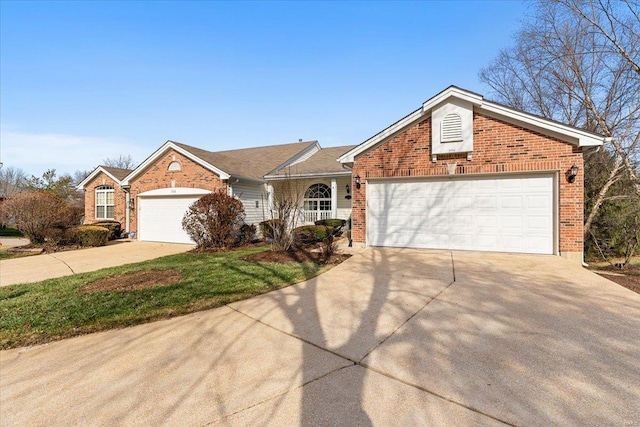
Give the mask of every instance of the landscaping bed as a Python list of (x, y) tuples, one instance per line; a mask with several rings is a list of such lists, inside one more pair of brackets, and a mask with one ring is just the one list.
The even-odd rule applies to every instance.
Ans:
[(634, 256), (627, 266), (623, 269), (605, 262), (597, 261), (592, 261), (589, 263), (590, 267), (589, 268), (601, 276), (622, 286), (635, 292), (640, 294), (640, 256)]

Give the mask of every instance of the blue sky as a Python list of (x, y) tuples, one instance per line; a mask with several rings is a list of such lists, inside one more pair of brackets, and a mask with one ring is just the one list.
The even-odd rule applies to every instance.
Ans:
[(490, 96), (489, 89), (480, 83), (477, 72), (506, 47), (528, 11), (526, 3), (513, 1), (483, 2), (124, 2), (33, 2), (1, 0), (0, 7), (0, 148), (3, 165), (22, 168), (29, 174), (39, 175), (50, 167), (62, 173), (93, 169), (103, 158), (129, 154), (139, 163), (169, 139), (212, 151), (317, 139), (324, 146), (357, 144), (419, 107), (421, 103), (452, 84)]

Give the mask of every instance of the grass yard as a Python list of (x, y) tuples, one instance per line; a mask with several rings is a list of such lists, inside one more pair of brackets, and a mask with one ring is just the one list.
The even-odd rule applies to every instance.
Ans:
[(268, 249), (268, 247), (254, 247), (226, 253), (188, 253), (169, 256), (150, 261), (34, 283), (0, 288), (0, 349), (31, 345), (98, 331), (124, 327), (216, 307), (284, 287), (312, 277), (329, 268), (312, 263), (291, 262), (284, 264), (242, 261), (242, 257)]

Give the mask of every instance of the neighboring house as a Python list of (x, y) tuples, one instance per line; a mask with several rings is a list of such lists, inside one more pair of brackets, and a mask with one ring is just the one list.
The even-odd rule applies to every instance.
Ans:
[(418, 109), (341, 156), (338, 161), (352, 168), (354, 182), (360, 182), (353, 191), (352, 237), (355, 242), (372, 246), (382, 246), (556, 254), (576, 262), (582, 262), (583, 244), (583, 150), (601, 146), (605, 140), (603, 136), (564, 125), (487, 101), (480, 95), (452, 86), (427, 101)]
[(110, 218), (121, 222), (125, 231), (136, 231), (138, 240), (186, 243), (192, 242), (181, 226), (182, 219), (189, 205), (206, 193), (223, 191), (240, 199), (244, 205), (247, 223), (256, 224), (270, 218), (269, 199), (283, 179), (295, 179), (301, 193), (300, 198), (304, 211), (300, 223), (311, 223), (320, 218), (348, 218), (351, 210), (350, 193), (350, 171), (337, 162), (336, 158), (354, 146), (322, 149), (316, 141), (213, 152), (172, 141), (168, 141), (132, 171), (99, 166), (77, 187), (85, 191), (85, 216), (87, 224)]
[(188, 205), (204, 194), (214, 191), (224, 191), (239, 198), (244, 204), (247, 222), (255, 224), (271, 217), (270, 207), (275, 194), (284, 182), (295, 182), (302, 211), (301, 223), (312, 223), (315, 219), (352, 217), (352, 239), (358, 245), (554, 254), (582, 263), (583, 241), (583, 150), (601, 146), (606, 139), (602, 136), (529, 114), (486, 100), (480, 95), (452, 86), (427, 101), (418, 109), (359, 145), (321, 149), (317, 141), (214, 152), (168, 141), (133, 171), (99, 167), (78, 186), (86, 191), (85, 208), (87, 223), (110, 217), (122, 222), (126, 230), (137, 231), (137, 239), (186, 243), (190, 241), (180, 224)]

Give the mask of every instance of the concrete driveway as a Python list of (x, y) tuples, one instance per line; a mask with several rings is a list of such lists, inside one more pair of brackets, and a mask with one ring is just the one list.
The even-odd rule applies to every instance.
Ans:
[(107, 246), (24, 257), (4, 260), (0, 260), (0, 286), (5, 286), (22, 283), (28, 283), (111, 267), (153, 259), (168, 255), (185, 252), (193, 248), (193, 245), (149, 242), (142, 242), (127, 240), (111, 241)]
[(595, 425), (640, 425), (640, 296), (558, 257), (417, 250), (369, 249), (313, 280), (221, 308), (164, 321), (70, 339), (46, 345), (0, 352), (0, 424), (5, 425), (331, 425)]

